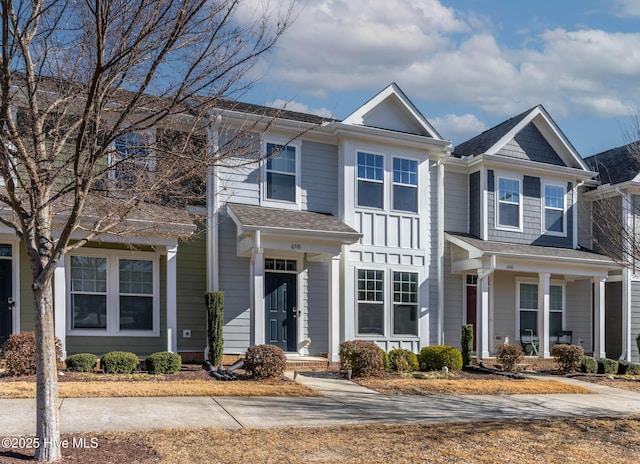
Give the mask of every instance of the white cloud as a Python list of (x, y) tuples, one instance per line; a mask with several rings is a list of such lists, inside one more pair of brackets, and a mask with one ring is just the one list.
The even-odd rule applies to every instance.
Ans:
[(618, 16), (625, 17), (629, 16), (636, 17), (640, 16), (640, 3), (636, 0), (613, 0), (613, 9), (614, 13)]
[(303, 103), (294, 101), (288, 101), (280, 99), (277, 99), (265, 105), (274, 108), (284, 109), (290, 111), (312, 114), (323, 117), (331, 118), (335, 117), (332, 111), (326, 108), (311, 108), (307, 105)]
[(487, 126), (474, 115), (470, 114), (457, 115), (453, 114), (447, 114), (443, 116), (429, 119), (432, 124), (444, 139), (453, 141), (455, 143), (460, 143), (486, 130)]

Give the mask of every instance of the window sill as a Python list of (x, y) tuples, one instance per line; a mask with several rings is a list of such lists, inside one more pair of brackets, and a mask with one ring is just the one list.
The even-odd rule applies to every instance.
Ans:
[(133, 330), (129, 331), (107, 332), (106, 330), (88, 329), (69, 329), (66, 334), (68, 336), (79, 337), (88, 336), (95, 337), (93, 336), (104, 337), (159, 337), (160, 335), (159, 331), (139, 331)]
[(282, 200), (262, 199), (261, 206), (267, 207), (296, 210), (301, 210), (301, 206), (299, 203)]

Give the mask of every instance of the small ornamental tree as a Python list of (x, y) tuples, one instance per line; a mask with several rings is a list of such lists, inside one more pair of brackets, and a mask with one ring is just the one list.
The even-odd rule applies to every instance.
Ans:
[(463, 366), (470, 366), (472, 358), (474, 337), (473, 336), (473, 325), (467, 324), (462, 326), (461, 341), (461, 351), (463, 362)]
[(224, 340), (223, 339), (224, 315), (223, 310), (224, 300), (224, 296), (223, 292), (217, 291), (215, 292), (206, 292), (205, 297), (207, 308), (207, 336), (209, 352), (208, 359), (213, 366), (217, 366), (222, 362)]

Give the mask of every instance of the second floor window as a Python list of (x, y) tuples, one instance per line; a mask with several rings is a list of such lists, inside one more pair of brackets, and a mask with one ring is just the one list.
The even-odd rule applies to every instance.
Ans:
[(119, 135), (114, 142), (114, 149), (111, 159), (112, 170), (109, 177), (116, 181), (116, 187), (121, 188), (126, 188), (143, 183), (150, 178), (155, 169), (155, 158), (153, 150), (151, 148), (151, 134), (139, 132), (130, 132)]
[(267, 143), (267, 152), (266, 175), (267, 179), (266, 194), (267, 199), (294, 202), (296, 201), (296, 148), (293, 146), (288, 146), (271, 143)]
[(382, 155), (370, 154), (371, 153), (358, 152), (357, 157), (358, 166), (357, 177), (357, 202), (358, 206), (372, 207), (382, 209), (384, 205), (384, 159)]
[(498, 178), (498, 198), (497, 225), (502, 227), (513, 228), (520, 228), (520, 208), (521, 204), (520, 181), (515, 179), (503, 178)]
[(417, 200), (418, 196), (417, 191), (417, 161), (398, 158), (393, 158), (393, 209), (402, 211), (417, 212)]
[(544, 215), (543, 219), (544, 223), (544, 229), (547, 231), (559, 234), (563, 234), (565, 231), (564, 219), (565, 215), (565, 189), (561, 186), (545, 184), (544, 189)]

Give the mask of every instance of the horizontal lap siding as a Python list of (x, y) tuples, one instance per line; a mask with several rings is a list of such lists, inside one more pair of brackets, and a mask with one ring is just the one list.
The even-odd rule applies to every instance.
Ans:
[[(445, 172), (444, 185), (444, 202), (445, 208), (444, 212), (445, 220), (445, 231), (450, 231), (467, 233), (469, 230), (469, 210), (468, 206), (469, 196), (469, 179), (467, 174), (452, 172)], [(474, 200), (479, 196), (477, 192), (474, 196)]]
[(593, 352), (592, 333), (592, 284), (591, 279), (583, 279), (572, 282), (567, 282), (566, 287), (566, 318), (565, 329), (573, 331), (573, 335), (572, 344), (578, 344), (582, 340), (582, 346), (586, 352)]
[(338, 215), (338, 146), (314, 142), (303, 141), (301, 151), (301, 175), (302, 209), (317, 212), (328, 213)]
[(636, 337), (638, 337), (640, 333), (640, 282), (632, 282), (631, 287), (632, 296), (631, 321), (632, 349), (632, 361), (636, 362), (640, 362), (640, 358), (636, 341)]
[(463, 321), (464, 302), (463, 281), (463, 276), (451, 274), (451, 250), (452, 246), (449, 242), (445, 242), (444, 269), (444, 344), (456, 347), (461, 347), (461, 328)]
[(496, 271), (493, 275), (494, 321), (494, 342), (490, 349), (495, 349), (495, 346), (504, 343), (508, 336), (509, 344), (516, 344), (520, 336), (519, 331), (516, 326), (516, 322), (518, 306), (516, 299), (516, 277), (513, 273)]
[(311, 340), (311, 344), (309, 347), (309, 354), (313, 355), (317, 355), (328, 352), (328, 265), (324, 262), (307, 262), (307, 269), (306, 298), (307, 322), (307, 335)]
[[(206, 345), (206, 310), (204, 296), (206, 289), (206, 231), (202, 229), (189, 240), (179, 242), (177, 257), (177, 337), (179, 351), (202, 351)], [(183, 338), (183, 329), (190, 329), (192, 338)]]

